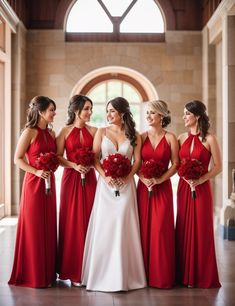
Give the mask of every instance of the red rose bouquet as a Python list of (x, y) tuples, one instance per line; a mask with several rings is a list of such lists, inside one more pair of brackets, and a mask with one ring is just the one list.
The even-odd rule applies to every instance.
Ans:
[[(111, 154), (106, 157), (103, 161), (102, 166), (105, 172), (105, 176), (109, 176), (113, 178), (114, 179), (121, 178), (126, 176), (130, 173), (131, 169), (131, 164), (129, 159), (125, 156), (121, 154), (117, 153), (113, 154)], [(115, 192), (115, 196), (120, 196), (119, 190), (116, 187)]]
[[(142, 164), (140, 171), (146, 179), (154, 178), (162, 176), (165, 172), (166, 170), (162, 163), (154, 159), (151, 159), (144, 161)], [(150, 198), (152, 194), (152, 187), (148, 187), (148, 197)]]
[[(93, 165), (95, 160), (95, 155), (93, 151), (88, 147), (81, 147), (76, 150), (74, 154), (74, 159), (76, 163), (81, 165), (85, 167), (89, 167)], [(85, 175), (83, 172), (81, 175), (81, 180), (82, 186), (85, 186)]]
[[(195, 159), (189, 159), (185, 158), (184, 160), (183, 158), (178, 169), (178, 175), (182, 177), (186, 180), (194, 180), (199, 179), (202, 175), (206, 173), (206, 170), (202, 163), (199, 160)], [(196, 198), (196, 194), (195, 187), (191, 187), (192, 198), (194, 199)]]
[[(55, 172), (59, 165), (59, 160), (57, 156), (54, 152), (48, 152), (46, 153), (41, 153), (37, 158), (35, 162), (38, 169), (46, 171)], [(51, 176), (50, 174), (46, 180), (45, 178), (45, 188), (46, 194), (50, 194), (51, 192)]]

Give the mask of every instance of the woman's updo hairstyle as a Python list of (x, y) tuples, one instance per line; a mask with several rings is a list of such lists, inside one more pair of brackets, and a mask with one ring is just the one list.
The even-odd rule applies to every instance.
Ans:
[(46, 111), (47, 109), (50, 105), (51, 103), (54, 107), (54, 109), (56, 109), (56, 105), (55, 102), (48, 97), (44, 96), (36, 96), (30, 101), (28, 110), (27, 111), (27, 120), (26, 124), (24, 128), (33, 128), (37, 126), (40, 117), (40, 113)]
[(84, 95), (75, 95), (73, 96), (72, 96), (69, 102), (67, 114), (68, 114), (68, 118), (66, 124), (66, 125), (70, 125), (73, 124), (76, 118), (76, 113), (77, 111), (79, 115), (80, 114), (87, 100), (88, 101), (89, 101), (93, 107), (93, 103), (91, 99)]
[(107, 110), (108, 105), (111, 104), (114, 108), (114, 109), (118, 111), (122, 117), (123, 125), (124, 125), (125, 133), (126, 137), (130, 140), (131, 145), (134, 146), (136, 145), (136, 136), (135, 123), (133, 119), (133, 116), (130, 110), (130, 107), (128, 102), (125, 98), (121, 97), (116, 97), (108, 102), (106, 108)]
[(204, 103), (200, 101), (196, 100), (195, 100), (188, 102), (184, 107), (190, 112), (199, 117), (198, 120), (198, 126), (200, 131), (200, 135), (202, 139), (202, 141), (205, 141), (210, 125), (209, 118), (206, 112), (206, 107)]
[(161, 124), (163, 128), (167, 127), (171, 122), (171, 118), (167, 103), (162, 100), (156, 100), (148, 102), (148, 106), (154, 110), (155, 111), (162, 116), (162, 120)]

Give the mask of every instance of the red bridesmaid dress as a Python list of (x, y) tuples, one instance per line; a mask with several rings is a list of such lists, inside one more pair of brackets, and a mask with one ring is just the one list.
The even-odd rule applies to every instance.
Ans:
[[(148, 189), (140, 180), (138, 181), (137, 192), (140, 225), (142, 248), (148, 285), (152, 287), (163, 288), (170, 288), (174, 285), (175, 279), (175, 240), (173, 202), (172, 188), (170, 178), (162, 183), (153, 187), (153, 193), (150, 199), (148, 199)], [(171, 157), (171, 149), (164, 135), (155, 149), (153, 148), (148, 136), (147, 136), (142, 147), (141, 155), (143, 161), (153, 158), (153, 159), (161, 161), (167, 170)]]
[[(9, 284), (13, 285), (37, 288), (47, 287), (55, 281), (56, 277), (56, 254), (57, 244), (56, 221), (56, 197), (54, 173), (51, 174), (51, 194), (46, 196), (45, 189), (45, 183), (44, 179), (38, 177), (33, 174), (26, 172), (24, 178), (20, 206), (20, 210), (17, 229), (15, 252), (13, 268)], [(44, 130), (37, 127), (38, 133), (37, 137), (27, 150), (26, 155), (29, 164), (36, 168), (35, 162), (40, 153), (52, 152), (56, 152), (56, 146), (55, 141), (47, 129)]]
[[(93, 204), (96, 186), (96, 175), (93, 167), (86, 175), (85, 178), (86, 182), (84, 187), (81, 184), (81, 174), (77, 171), (71, 168), (65, 168), (63, 174), (61, 186), (60, 207), (59, 230), (59, 278), (64, 280), (69, 279), (75, 282), (81, 282), (81, 273), (83, 256), (84, 246), (88, 223)], [(88, 147), (92, 150), (93, 138), (89, 132), (84, 126), (82, 129), (74, 127), (66, 140), (65, 145), (66, 155), (68, 160), (73, 161), (75, 150), (80, 147)]]
[[(221, 286), (219, 281), (215, 253), (213, 225), (213, 205), (211, 189), (209, 180), (197, 186), (196, 187), (196, 199), (192, 199), (190, 186), (180, 177), (177, 194), (177, 210), (176, 233), (176, 266), (177, 282), (187, 286), (202, 288), (215, 288)], [(181, 161), (184, 158), (193, 158), (202, 162), (207, 169), (211, 158), (211, 154), (202, 143), (199, 138), (199, 134), (195, 135), (189, 134), (189, 136), (182, 145), (179, 153)], [(189, 152), (193, 141), (193, 149), (191, 153)]]

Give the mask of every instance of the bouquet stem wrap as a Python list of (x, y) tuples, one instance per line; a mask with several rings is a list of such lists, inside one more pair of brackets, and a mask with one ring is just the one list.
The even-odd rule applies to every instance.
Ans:
[(148, 198), (151, 198), (152, 194), (152, 187), (148, 187)]
[(51, 174), (49, 174), (49, 175), (45, 180), (45, 187), (46, 193), (48, 196), (51, 192)]

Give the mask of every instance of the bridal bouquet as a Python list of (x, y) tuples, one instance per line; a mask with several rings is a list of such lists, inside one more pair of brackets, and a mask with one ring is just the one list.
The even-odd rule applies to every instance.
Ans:
[[(38, 169), (46, 171), (55, 172), (59, 165), (59, 160), (55, 152), (48, 152), (46, 153), (40, 153), (35, 162)], [(45, 178), (45, 191), (47, 195), (51, 193), (51, 176), (50, 174), (46, 180)]]
[[(162, 163), (157, 161), (156, 160), (152, 158), (143, 162), (141, 167), (140, 171), (146, 179), (154, 178), (162, 176), (165, 172), (166, 170)], [(152, 195), (152, 187), (148, 187), (148, 197), (150, 198)]]
[[(113, 154), (111, 154), (106, 157), (103, 161), (102, 166), (105, 172), (105, 176), (109, 176), (113, 178), (114, 179), (121, 178), (126, 176), (130, 173), (131, 169), (131, 164), (129, 159), (125, 156), (121, 154), (117, 153)], [(120, 196), (119, 190), (115, 186), (115, 196)]]
[[(185, 158), (184, 160), (183, 158), (178, 169), (178, 175), (182, 177), (186, 180), (194, 180), (198, 179), (207, 172), (206, 171), (206, 170), (202, 163), (199, 160), (195, 159), (189, 159)], [(191, 192), (193, 200), (194, 199), (196, 198), (196, 194), (195, 187), (191, 187)]]
[[(81, 165), (85, 167), (89, 167), (93, 165), (95, 160), (95, 155), (93, 151), (88, 147), (81, 147), (76, 150), (74, 154), (74, 159), (76, 163)], [(83, 172), (81, 175), (81, 180), (82, 186), (85, 186), (85, 175)]]

